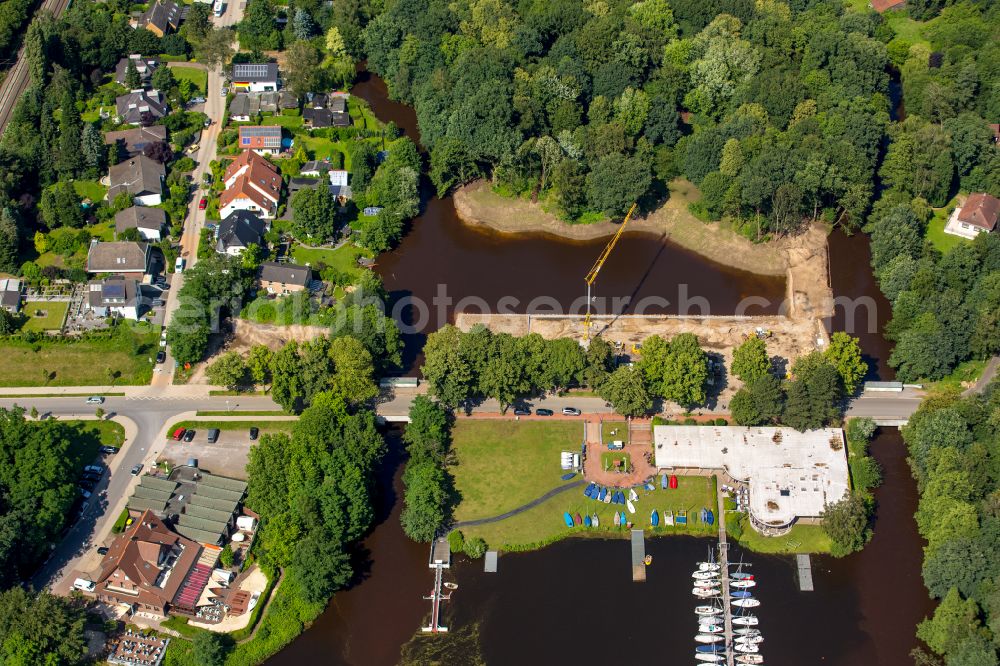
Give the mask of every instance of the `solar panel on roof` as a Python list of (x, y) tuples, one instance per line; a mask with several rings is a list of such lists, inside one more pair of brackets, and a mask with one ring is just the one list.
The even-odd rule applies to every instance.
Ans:
[(121, 298), (125, 298), (125, 288), (124, 284), (108, 283), (103, 286), (102, 292), (104, 297), (110, 299)]

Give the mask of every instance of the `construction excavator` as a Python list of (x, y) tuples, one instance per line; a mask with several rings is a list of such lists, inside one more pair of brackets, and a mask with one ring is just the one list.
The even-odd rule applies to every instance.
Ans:
[(592, 307), (591, 288), (604, 264), (614, 249), (617, 243), (625, 230), (636, 207), (635, 202), (630, 208), (622, 223), (615, 234), (606, 246), (586, 276), (585, 280), (587, 287), (587, 311), (584, 324), (584, 329), (585, 342), (589, 343), (591, 337), (592, 315)]

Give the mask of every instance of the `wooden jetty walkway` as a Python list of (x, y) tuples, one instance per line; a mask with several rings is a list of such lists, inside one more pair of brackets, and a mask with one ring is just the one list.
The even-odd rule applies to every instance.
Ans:
[(631, 552), (632, 578), (633, 582), (645, 582), (646, 578), (645, 552), (644, 531), (640, 529), (633, 529), (631, 532)]
[(811, 567), (811, 562), (809, 554), (799, 554), (796, 556), (797, 562), (799, 585), (800, 591), (813, 591), (814, 589)]
[(722, 599), (724, 615), (724, 632), (726, 651), (726, 666), (735, 666), (734, 643), (734, 636), (732, 618), (732, 609), (729, 586), (730, 582), (728, 556), (728, 545), (726, 529), (726, 521), (724, 501), (724, 495), (721, 488), (717, 488), (717, 511), (719, 535), (719, 550), (720, 578), (722, 582)]
[(447, 632), (448, 628), (440, 624), (440, 601), (450, 599), (450, 593), (443, 594), (443, 570), (450, 567), (451, 558), (450, 546), (446, 538), (441, 535), (432, 540), (429, 559), (429, 568), (434, 569), (435, 573), (434, 587), (430, 596), (423, 597), (432, 602), (431, 620), (429, 625), (422, 628), (422, 632), (437, 633)]

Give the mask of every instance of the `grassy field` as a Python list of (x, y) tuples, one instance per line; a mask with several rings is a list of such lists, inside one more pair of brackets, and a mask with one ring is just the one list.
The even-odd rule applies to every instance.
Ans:
[(614, 452), (607, 451), (601, 453), (601, 468), (606, 471), (617, 469), (616, 465), (620, 465), (624, 464), (623, 471), (627, 473), (631, 467), (630, 457), (628, 453), (622, 451)]
[[(624, 505), (606, 504), (589, 499), (583, 495), (583, 488), (575, 488), (557, 496), (526, 512), (499, 522), (479, 526), (460, 528), (467, 539), (477, 536), (483, 538), (490, 547), (508, 550), (525, 550), (541, 546), (569, 536), (629, 536), (628, 528), (614, 526), (614, 511), (625, 511), (634, 528), (648, 530), (651, 536), (678, 534), (708, 536), (715, 533), (717, 527), (702, 523), (698, 517), (701, 508), (707, 507), (714, 510), (716, 486), (714, 477), (678, 477), (678, 489), (661, 490), (658, 486), (654, 491), (638, 490), (639, 500), (635, 502), (636, 514), (628, 514)], [(564, 521), (563, 512), (584, 515), (597, 515), (601, 525), (597, 528), (576, 527), (568, 528)], [(688, 514), (688, 526), (664, 526), (662, 519), (662, 511), (672, 511), (676, 514), (680, 510), (686, 510)], [(661, 516), (660, 526), (651, 528), (651, 512), (655, 509)]]
[(203, 96), (207, 93), (207, 71), (199, 68), (191, 67), (172, 67), (171, 70), (174, 76), (178, 81), (183, 80), (189, 80)]
[(971, 242), (961, 237), (944, 233), (944, 228), (952, 210), (954, 209), (955, 202), (953, 199), (947, 206), (935, 210), (934, 214), (928, 224), (925, 235), (926, 240), (930, 241), (935, 248), (944, 253), (961, 244)]
[(67, 420), (66, 423), (76, 428), (78, 433), (72, 440), (71, 454), (80, 465), (90, 464), (98, 455), (100, 446), (112, 446), (118, 448), (123, 444), (125, 435), (123, 426), (113, 421), (81, 420)]
[(559, 454), (562, 450), (579, 451), (584, 429), (580, 423), (560, 422), (473, 420), (460, 420), (453, 429), (453, 449), (457, 462), (450, 468), (462, 501), (455, 510), (456, 520), (466, 520), (497, 515), (527, 503), (562, 484)]
[(832, 545), (830, 538), (826, 534), (820, 525), (794, 525), (788, 534), (780, 537), (767, 537), (761, 535), (747, 525), (740, 536), (736, 538), (732, 526), (735, 521), (732, 517), (736, 514), (730, 514), (727, 518), (727, 533), (744, 547), (759, 553), (774, 554), (813, 553), (829, 553)]
[[(23, 312), (27, 319), (21, 330), (45, 331), (50, 330), (60, 330), (70, 303), (63, 301), (25, 301)], [(36, 312), (43, 312), (41, 316), (36, 315)]]
[(114, 385), (135, 385), (148, 384), (151, 378), (153, 365), (150, 358), (156, 354), (158, 342), (158, 330), (147, 325), (138, 327), (141, 333), (135, 334), (135, 352), (125, 346), (120, 338), (61, 343), (43, 341), (31, 344), (20, 341), (8, 340), (0, 341), (0, 357), (4, 358), (0, 373), (0, 385), (12, 387), (23, 386), (84, 386), (105, 385), (109, 383), (108, 369), (114, 374)]
[(960, 364), (947, 376), (939, 380), (925, 384), (929, 390), (962, 390), (962, 382), (973, 382), (977, 380), (982, 373), (986, 364), (985, 360), (972, 359), (964, 362)]
[(84, 180), (75, 180), (73, 184), (74, 189), (78, 195), (84, 198), (88, 198), (95, 202), (103, 200), (108, 189), (103, 185), (96, 181)]
[(256, 421), (251, 420), (243, 421), (190, 420), (173, 422), (167, 429), (168, 436), (179, 428), (202, 430), (214, 428), (224, 431), (247, 430), (251, 427), (258, 427), (261, 433), (272, 432), (289, 432), (296, 421), (292, 420), (280, 421), (268, 421), (264, 420)]
[(347, 244), (335, 249), (314, 249), (296, 245), (292, 252), (293, 260), (299, 264), (306, 264), (315, 267), (322, 263), (341, 272), (359, 276), (364, 269), (360, 268), (357, 263), (358, 257), (372, 258), (372, 253), (351, 244)]
[(615, 440), (621, 440), (628, 444), (628, 430), (626, 421), (606, 420), (602, 422), (602, 441), (606, 446), (608, 442)]

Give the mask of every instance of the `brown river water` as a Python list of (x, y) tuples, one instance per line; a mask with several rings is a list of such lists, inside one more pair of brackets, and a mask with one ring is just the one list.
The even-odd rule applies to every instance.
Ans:
[[(654, 558), (645, 585), (630, 581), (628, 542), (623, 540), (566, 540), (536, 552), (502, 556), (498, 574), (483, 574), (481, 562), (456, 556), (449, 577), (461, 585), (445, 608), (445, 622), (454, 630), (479, 625), (481, 657), (487, 664), (641, 663), (691, 663), (695, 625), (689, 575), (693, 563), (707, 553), (711, 540), (676, 537), (647, 540), (647, 550)], [(766, 664), (782, 666), (825, 664), (840, 666), (909, 664), (916, 623), (933, 609), (920, 579), (921, 543), (913, 518), (918, 494), (905, 461), (905, 447), (896, 429), (881, 429), (871, 449), (884, 468), (884, 482), (875, 494), (878, 506), (874, 539), (862, 552), (843, 559), (813, 556), (814, 592), (798, 592), (794, 558), (743, 553), (757, 580)], [(353, 587), (334, 596), (326, 612), (298, 639), (268, 662), (274, 666), (299, 666), (313, 663), (376, 666), (397, 664), (401, 648), (427, 620), (433, 575), (427, 566), (428, 546), (411, 542), (400, 530), (401, 475), (405, 460), (397, 429), (388, 431), (390, 451), (379, 477), (381, 496), (377, 525), (355, 553), (360, 573)], [(450, 198), (430, 198), (399, 248), (378, 258), (378, 268), (394, 297), (410, 293), (430, 299), (444, 283), (453, 299), (476, 295), (489, 302), (506, 294), (529, 300), (542, 292), (565, 305), (579, 295), (583, 275), (604, 243), (573, 243), (539, 237), (513, 239), (464, 227), (456, 216)], [(610, 295), (661, 293), (673, 301), (678, 283), (689, 282), (691, 295), (704, 295), (724, 315), (746, 294), (781, 300), (783, 280), (750, 275), (706, 262), (691, 254), (638, 235), (626, 238), (601, 276), (602, 291)], [(862, 340), (874, 378), (893, 378), (886, 364), (890, 347), (878, 332), (890, 313), (870, 271), (867, 237), (835, 232), (830, 241), (835, 296), (869, 297), (875, 305), (873, 332), (868, 333), (868, 312), (860, 307), (852, 329)], [(383, 81), (366, 73), (352, 92), (368, 101), (382, 121), (392, 120), (411, 137), (418, 138), (413, 110), (388, 99)], [(420, 335), (407, 336), (407, 368), (419, 362)], [(831, 330), (843, 330), (847, 321), (839, 310)]]

